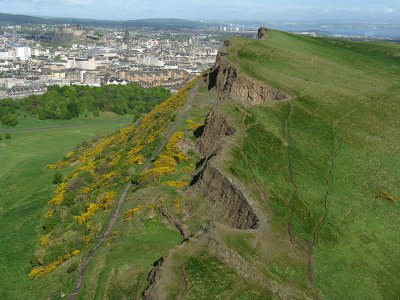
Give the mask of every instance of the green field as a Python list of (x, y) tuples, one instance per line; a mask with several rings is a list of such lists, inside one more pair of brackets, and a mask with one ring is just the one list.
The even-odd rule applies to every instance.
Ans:
[[(12, 132), (10, 140), (0, 140), (0, 245), (0, 266), (1, 270), (0, 281), (0, 299), (42, 299), (58, 289), (62, 290), (64, 281), (60, 281), (55, 278), (42, 280), (33, 280), (28, 277), (30, 270), (29, 262), (34, 251), (38, 246), (38, 241), (42, 233), (41, 225), (43, 221), (43, 215), (47, 201), (51, 199), (54, 188), (52, 183), (54, 171), (47, 170), (46, 165), (58, 161), (70, 150), (84, 141), (96, 136), (106, 134), (125, 126), (122, 122), (128, 123), (129, 118), (108, 113), (96, 118), (88, 118), (82, 117), (72, 121), (47, 121), (29, 120), (18, 125), (16, 129), (31, 128), (31, 131)], [(67, 128), (49, 128), (69, 125), (75, 127)], [(33, 128), (42, 128), (37, 131)], [(73, 282), (67, 280), (69, 285)]]
[(14, 127), (12, 127), (0, 124), (0, 133), (12, 132), (24, 130), (31, 128), (37, 129), (42, 128), (47, 129), (50, 127), (59, 127), (66, 126), (70, 127), (75, 126), (82, 126), (80, 125), (88, 126), (92, 125), (93, 126), (103, 123), (109, 124), (112, 123), (118, 123), (125, 124), (129, 122), (134, 121), (134, 116), (128, 114), (124, 115), (118, 115), (113, 113), (107, 112), (103, 112), (98, 116), (94, 116), (91, 112), (86, 115), (82, 115), (77, 118), (72, 119), (68, 120), (40, 120), (31, 116), (24, 114), (20, 110), (19, 115), (22, 121)]

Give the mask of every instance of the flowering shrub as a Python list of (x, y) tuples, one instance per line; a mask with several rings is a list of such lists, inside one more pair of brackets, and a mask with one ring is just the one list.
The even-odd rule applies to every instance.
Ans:
[(85, 223), (89, 220), (93, 218), (96, 213), (100, 210), (100, 206), (96, 203), (90, 203), (88, 209), (87, 207), (86, 212), (79, 216), (74, 216), (74, 219), (80, 223), (80, 224), (84, 224)]
[(75, 216), (74, 219), (78, 221), (81, 225), (85, 223), (89, 220), (93, 218), (96, 213), (101, 210), (107, 210), (110, 208), (111, 204), (114, 199), (116, 193), (114, 192), (107, 192), (99, 199), (98, 203), (90, 203), (88, 208), (87, 208), (86, 212), (79, 216)]
[(47, 168), (50, 169), (64, 169), (70, 166), (70, 165), (68, 161), (60, 161), (55, 164), (51, 164), (47, 165)]
[(136, 207), (132, 209), (127, 211), (124, 216), (125, 221), (130, 221), (132, 219), (133, 215), (139, 213), (141, 209), (141, 207)]
[(76, 249), (70, 253), (65, 254), (65, 255), (60, 257), (55, 261), (43, 267), (36, 268), (32, 269), (32, 270), (29, 275), (32, 278), (37, 277), (42, 278), (47, 274), (55, 270), (58, 266), (62, 264), (68, 260), (72, 257), (77, 255), (81, 252), (80, 251)]
[(189, 185), (190, 184), (184, 181), (168, 181), (163, 183), (166, 185), (172, 187), (185, 187)]
[(106, 210), (110, 209), (112, 203), (115, 197), (116, 193), (114, 192), (107, 192), (99, 199), (98, 203), (100, 207), (101, 210)]
[(93, 239), (93, 235), (91, 234), (88, 235), (87, 234), (84, 238), (83, 242), (85, 246), (89, 245), (92, 239)]
[[(103, 192), (117, 189), (131, 180), (132, 176), (133, 166), (139, 166), (152, 156), (162, 135), (165, 131), (177, 109), (184, 104), (190, 91), (196, 80), (194, 80), (180, 91), (172, 96), (143, 117), (139, 124), (128, 126), (112, 134), (85, 144), (66, 154), (62, 160), (47, 167), (51, 169), (63, 169), (69, 167), (73, 169), (57, 187), (53, 198), (47, 203), (50, 207), (44, 215), (47, 237), (43, 237), (43, 248), (47, 247), (46, 257), (51, 257), (49, 245), (53, 230), (61, 231), (61, 236), (57, 235), (57, 241), (65, 241), (65, 245), (76, 242), (72, 238), (76, 238), (86, 246), (102, 231), (104, 224), (96, 223), (96, 214), (110, 209), (116, 195), (115, 192)], [(175, 172), (179, 162), (185, 161), (187, 155), (179, 150), (178, 143), (183, 139), (183, 133), (175, 133), (168, 142), (165, 152), (157, 158), (152, 168), (141, 174), (133, 174), (138, 178), (150, 180)], [(41, 277), (54, 269), (65, 260), (66, 256), (62, 258), (52, 257), (54, 262), (43, 267), (32, 270), (33, 277)], [(141, 207), (137, 207), (127, 212), (125, 219), (129, 219), (140, 211)], [(42, 255), (45, 250), (41, 249), (38, 255)], [(68, 228), (63, 235), (62, 228)], [(76, 222), (84, 226), (77, 226)]]
[(182, 207), (180, 201), (178, 199), (174, 199), (174, 201), (173, 201), (175, 209), (179, 212), (180, 210), (181, 212)]
[(188, 128), (190, 131), (194, 131), (198, 129), (199, 128), (205, 124), (201, 123), (197, 123), (193, 120), (192, 119), (188, 119), (187, 122)]
[(157, 159), (154, 163), (152, 168), (144, 172), (141, 177), (140, 182), (146, 182), (150, 181), (155, 178), (159, 180), (163, 175), (174, 173), (176, 171), (177, 161), (182, 162), (188, 160), (188, 157), (179, 149), (178, 144), (182, 139), (184, 135), (183, 132), (175, 132), (172, 136), (168, 142), (165, 150), (163, 154), (159, 155)]
[(46, 211), (45, 215), (44, 213), (44, 218), (47, 219), (51, 218), (53, 216), (54, 212), (55, 211), (51, 209), (51, 210)]
[(61, 205), (64, 199), (64, 196), (66, 192), (67, 184), (68, 183), (64, 182), (60, 184), (59, 185), (56, 190), (55, 195), (52, 200), (49, 201), (49, 205), (55, 205), (57, 206)]
[(46, 236), (41, 237), (40, 242), (41, 247), (44, 248), (45, 248), (50, 244), (50, 240), (49, 235), (44, 235)]

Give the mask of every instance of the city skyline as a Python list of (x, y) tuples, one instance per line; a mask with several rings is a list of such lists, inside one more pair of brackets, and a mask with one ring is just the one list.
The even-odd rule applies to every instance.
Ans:
[(138, 0), (132, 1), (115, 0), (111, 2), (103, 0), (63, 0), (59, 1), (53, 0), (0, 0), (0, 10), (4, 13), (32, 15), (33, 16), (66, 17), (112, 20), (128, 20), (154, 18), (177, 18), (210, 21), (222, 21), (235, 20), (239, 21), (296, 20), (324, 20), (353, 21), (396, 22), (400, 16), (400, 0), (366, 1), (357, 0), (345, 1), (341, 0), (334, 3), (324, 0), (320, 1), (312, 0), (305, 1), (301, 5), (291, 0), (281, 0), (278, 5), (272, 1), (250, 0), (217, 1), (203, 0), (190, 1), (172, 0), (166, 5), (164, 1), (156, 0), (151, 2)]

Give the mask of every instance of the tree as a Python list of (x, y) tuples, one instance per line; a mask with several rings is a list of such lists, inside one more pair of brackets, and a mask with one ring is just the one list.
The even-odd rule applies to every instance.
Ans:
[(10, 133), (6, 133), (5, 135), (5, 139), (11, 139), (11, 134)]
[(4, 125), (15, 127), (18, 123), (18, 120), (16, 116), (11, 114), (6, 114), (1, 117), (1, 123)]
[(63, 181), (63, 177), (60, 171), (59, 173), (58, 170), (54, 175), (53, 180), (53, 184), (59, 184)]
[(79, 109), (77, 103), (74, 101), (72, 101), (68, 103), (67, 108), (72, 117), (78, 117), (79, 115)]

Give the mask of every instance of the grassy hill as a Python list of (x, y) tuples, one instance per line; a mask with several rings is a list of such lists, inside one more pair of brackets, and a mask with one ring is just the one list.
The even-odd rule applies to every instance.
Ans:
[[(64, 181), (55, 188), (52, 196), (48, 186), (45, 195), (36, 197), (34, 189), (26, 188), (27, 198), (23, 198), (5, 227), (9, 233), (16, 227), (12, 220), (29, 203), (36, 203), (29, 211), (36, 216), (34, 225), (24, 227), (24, 234), (14, 233), (20, 240), (27, 237), (29, 231), (37, 232), (30, 237), (13, 268), (27, 274), (21, 282), (6, 285), (5, 296), (14, 295), (20, 286), (30, 287), (31, 298), (58, 298), (71, 293), (80, 274), (83, 282), (72, 296), (77, 299), (268, 299), (395, 299), (400, 293), (397, 281), (400, 269), (397, 259), (399, 220), (399, 142), (400, 49), (395, 45), (380, 43), (364, 43), (306, 37), (275, 31), (266, 31), (263, 40), (232, 39), (221, 51), (215, 67), (158, 106), (135, 124), (76, 148), (57, 163), (51, 155), (52, 166), (64, 173)], [(31, 167), (39, 173), (43, 163)], [(14, 209), (11, 201), (1, 209)]]
[[(290, 103), (273, 103), (263, 107), (253, 107), (247, 110), (251, 116), (245, 129), (243, 151), (250, 161), (249, 167), (242, 157), (237, 150), (232, 170), (237, 174), (248, 174), (248, 167), (252, 168), (268, 194), (276, 223), (290, 222), (294, 238), (309, 248), (308, 258), (311, 265), (307, 274), (313, 286), (318, 289), (323, 297), (329, 299), (394, 298), (400, 291), (396, 283), (400, 270), (396, 265), (396, 250), (399, 246), (400, 240), (395, 236), (400, 227), (395, 221), (400, 215), (400, 205), (384, 199), (386, 193), (398, 199), (400, 190), (398, 186), (400, 161), (398, 156), (400, 93), (400, 69), (399, 48), (391, 45), (360, 43), (353, 43), (341, 40), (319, 39), (291, 35), (280, 32), (269, 32), (267, 39), (260, 41), (234, 40), (228, 50), (228, 59), (244, 73), (294, 95), (296, 99)], [(287, 142), (291, 146), (285, 150)], [(294, 189), (294, 196), (289, 196)]]

